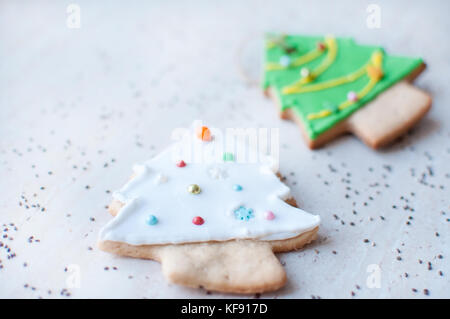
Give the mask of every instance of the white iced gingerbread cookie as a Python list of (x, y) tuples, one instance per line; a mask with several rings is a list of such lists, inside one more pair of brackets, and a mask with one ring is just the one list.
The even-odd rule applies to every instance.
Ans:
[[(212, 290), (242, 293), (259, 292), (277, 289), (283, 285), (286, 279), (285, 272), (272, 252), (285, 251), (299, 248), (315, 238), (320, 218), (288, 204), (290, 197), (289, 188), (279, 180), (269, 161), (265, 163), (241, 163), (234, 152), (224, 152), (221, 143), (207, 127), (201, 127), (189, 131), (181, 140), (151, 160), (135, 166), (133, 178), (113, 195), (114, 199), (110, 210), (115, 217), (100, 232), (99, 245), (103, 250), (122, 255), (159, 260), (162, 264), (164, 273), (170, 281), (189, 286), (206, 288)], [(249, 154), (257, 151), (238, 141), (236, 149), (245, 149)], [(258, 159), (268, 159), (259, 155)]]

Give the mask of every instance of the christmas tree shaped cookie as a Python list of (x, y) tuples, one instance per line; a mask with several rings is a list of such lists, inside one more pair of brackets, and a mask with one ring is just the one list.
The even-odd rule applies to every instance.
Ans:
[(348, 38), (320, 37), (285, 35), (267, 35), (266, 43), (263, 87), (266, 93), (275, 100), (283, 118), (295, 120), (299, 125), (310, 148), (317, 148), (338, 136), (345, 133), (352, 133), (374, 149), (389, 143), (412, 127), (431, 108), (431, 99), (428, 94), (410, 84), (425, 68), (422, 59), (388, 55), (381, 47), (360, 45)]
[[(288, 187), (279, 180), (272, 161), (260, 154), (243, 140), (238, 139), (233, 149), (226, 148), (214, 130), (205, 127), (188, 130), (182, 139), (154, 158), (134, 167), (134, 175), (120, 190), (114, 193), (114, 200), (110, 206), (110, 211), (115, 217), (100, 231), (99, 246), (102, 250), (121, 255), (155, 260), (161, 262), (163, 274), (171, 282), (192, 287), (203, 287), (210, 290), (238, 293), (253, 293), (274, 290), (284, 285), (286, 278), (284, 270), (273, 253), (299, 249), (316, 237), (320, 218), (295, 207), (295, 201), (291, 198)], [(259, 161), (242, 161), (238, 155), (239, 150), (254, 159)]]

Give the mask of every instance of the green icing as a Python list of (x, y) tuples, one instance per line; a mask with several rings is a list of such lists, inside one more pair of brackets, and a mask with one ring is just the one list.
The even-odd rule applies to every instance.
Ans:
[[(293, 84), (300, 79), (300, 68), (306, 67), (312, 70), (326, 57), (326, 52), (317, 59), (301, 66), (280, 70), (264, 71), (263, 88), (271, 87), (281, 105), (282, 111), (290, 108), (299, 116), (310, 139), (314, 139), (347, 117), (373, 99), (379, 94), (406, 76), (423, 63), (421, 58), (414, 58), (394, 56), (384, 54), (382, 67), (384, 75), (382, 79), (360, 100), (343, 110), (319, 119), (307, 120), (307, 114), (316, 113), (333, 105), (338, 105), (346, 100), (348, 91), (359, 92), (369, 81), (367, 74), (353, 82), (318, 91), (292, 94), (282, 94), (282, 88)], [(364, 46), (356, 44), (352, 38), (336, 38), (337, 46), (337, 56), (332, 65), (312, 83), (318, 83), (352, 73), (367, 64), (375, 50), (384, 50), (380, 47), (374, 46)], [(323, 41), (324, 37), (300, 36), (294, 36), (290, 35), (285, 38), (286, 44), (297, 48), (296, 52), (288, 54), (292, 60), (316, 48), (318, 42)], [(277, 46), (271, 48), (267, 48), (265, 52), (265, 61), (278, 63), (281, 56), (286, 55), (281, 47)]]

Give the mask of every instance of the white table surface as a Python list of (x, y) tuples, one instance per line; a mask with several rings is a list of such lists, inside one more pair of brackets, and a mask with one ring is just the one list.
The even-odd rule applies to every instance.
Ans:
[[(0, 4), (0, 223), (0, 233), (0, 297), (31, 298), (197, 298), (235, 297), (167, 284), (157, 262), (117, 257), (96, 249), (97, 232), (111, 217), (104, 208), (112, 198), (108, 191), (117, 189), (129, 176), (132, 164), (155, 155), (169, 143), (172, 130), (198, 119), (224, 127), (279, 127), (281, 140), (280, 169), (303, 209), (322, 216), (319, 240), (300, 251), (279, 255), (290, 280), (282, 290), (261, 296), (269, 298), (367, 298), (371, 297), (426, 298), (425, 288), (433, 298), (450, 298), (449, 238), (450, 196), (450, 97), (448, 86), (450, 77), (448, 1), (374, 1), (381, 7), (381, 29), (369, 29), (366, 25), (367, 1), (290, 1), (202, 1), (137, 1), (123, 2), (73, 1), (81, 7), (81, 29), (67, 29), (66, 1), (5, 1)], [(351, 136), (344, 137), (318, 151), (310, 151), (302, 142), (299, 129), (292, 123), (278, 119), (272, 102), (265, 98), (258, 87), (245, 84), (238, 72), (236, 54), (247, 39), (257, 39), (265, 31), (275, 31), (352, 36), (362, 43), (383, 45), (391, 53), (423, 56), (429, 68), (417, 81), (417, 85), (431, 92), (434, 98), (433, 109), (418, 126), (397, 144), (383, 151), (373, 151)], [(368, 265), (380, 266), (381, 288), (368, 288)], [(260, 52), (247, 45), (247, 53), (242, 55), (243, 65), (253, 69)], [(67, 287), (73, 267), (79, 269), (79, 287)]]

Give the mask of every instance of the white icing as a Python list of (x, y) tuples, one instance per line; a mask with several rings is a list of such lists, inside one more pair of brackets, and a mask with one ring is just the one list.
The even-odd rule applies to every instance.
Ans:
[(224, 179), (228, 177), (226, 170), (222, 168), (216, 167), (218, 166), (214, 166), (210, 168), (209, 167), (208, 173), (211, 178), (216, 179)]
[[(201, 149), (206, 155), (201, 163), (184, 159), (186, 167), (178, 167), (173, 157), (174, 150), (181, 145), (186, 148), (186, 140), (182, 140), (147, 162), (133, 167), (135, 176), (118, 191), (112, 194), (114, 198), (125, 204), (114, 219), (105, 226), (100, 233), (100, 239), (122, 242), (134, 245), (219, 241), (234, 239), (255, 238), (263, 240), (280, 240), (297, 236), (318, 226), (320, 222), (320, 217), (291, 206), (283, 201), (289, 197), (289, 188), (280, 181), (270, 166), (273, 162), (266, 159), (265, 164), (252, 163), (222, 162), (223, 151), (214, 153), (214, 142), (205, 142), (188, 135), (189, 141), (197, 152)], [(236, 218), (233, 210), (241, 206), (251, 209), (254, 215), (248, 220), (242, 221)], [(186, 190), (190, 184), (198, 184), (201, 189), (201, 194), (191, 194)], [(150, 214), (158, 217), (158, 224), (150, 226), (145, 222)], [(197, 215), (204, 219), (204, 225), (194, 225), (191, 220)], [(276, 216), (272, 221), (264, 218), (266, 211), (272, 211)], [(232, 187), (236, 184), (243, 186), (241, 191), (235, 191)]]
[(158, 185), (165, 183), (168, 181), (168, 177), (163, 174), (158, 174), (155, 179), (155, 184)]

